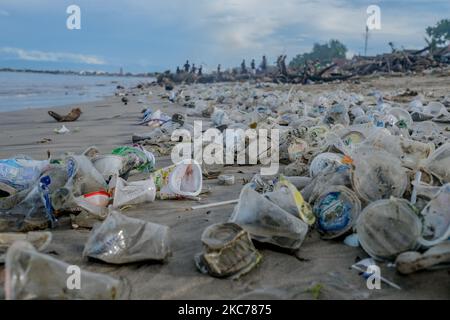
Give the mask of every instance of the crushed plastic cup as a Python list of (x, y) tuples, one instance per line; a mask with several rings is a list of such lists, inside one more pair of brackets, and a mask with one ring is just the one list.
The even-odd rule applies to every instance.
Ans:
[(423, 166), (426, 171), (432, 174), (439, 179), (442, 184), (446, 183), (450, 183), (450, 143), (446, 143), (440, 147), (432, 153), (428, 159), (424, 162)]
[(295, 250), (299, 249), (303, 242), (308, 231), (308, 225), (300, 219), (287, 212), (283, 209), (252, 189), (252, 185), (248, 184), (242, 189), (239, 201), (229, 221), (239, 225), (250, 233), (252, 239), (262, 242), (272, 244), (282, 248)]
[(106, 190), (107, 188), (106, 182), (101, 173), (99, 173), (92, 163), (90, 159), (83, 155), (78, 156), (71, 156), (66, 159), (66, 166), (69, 177), (68, 187), (72, 188), (72, 193), (76, 196), (82, 196), (82, 195), (101, 190)]
[(195, 197), (200, 194), (202, 187), (202, 170), (200, 165), (196, 161), (187, 159), (175, 165), (160, 169), (151, 174), (156, 186), (158, 192), (157, 197), (163, 200), (172, 199), (182, 199), (188, 197)]
[(110, 194), (104, 191), (99, 191), (95, 192), (83, 195), (86, 201), (93, 205), (106, 208), (108, 205), (110, 201)]
[(345, 126), (345, 127), (349, 126), (350, 122), (350, 118), (348, 113), (348, 109), (343, 105), (341, 104), (337, 104), (332, 106), (328, 109), (326, 114), (324, 118), (324, 123), (331, 125), (341, 124)]
[(423, 228), (424, 226), (422, 237), (419, 241), (424, 247), (431, 247), (447, 240), (450, 238), (450, 184), (443, 185), (438, 192), (428, 203), (422, 211), (423, 221)]
[(212, 121), (214, 126), (217, 127), (230, 124), (230, 120), (229, 117), (225, 111), (221, 109), (217, 109), (217, 107), (212, 114), (211, 117)]
[(411, 139), (418, 141), (425, 142), (429, 142), (433, 143), (437, 146), (440, 146), (445, 143), (447, 139), (442, 133), (442, 131), (437, 124), (431, 121), (425, 121), (423, 122), (418, 122), (414, 124), (412, 128)]
[(236, 184), (235, 183), (235, 176), (233, 175), (219, 175), (218, 177), (218, 181), (220, 185), (228, 185), (228, 186)]
[(440, 114), (445, 112), (446, 113), (447, 111), (445, 107), (442, 103), (438, 102), (430, 102), (429, 104), (424, 107), (423, 108), (423, 112), (427, 114), (429, 114), (435, 117), (440, 115)]
[(450, 261), (450, 241), (446, 241), (432, 247), (422, 254), (419, 252), (413, 251), (409, 252), (405, 252), (399, 255), (396, 260), (395, 263), (398, 272), (402, 274), (410, 274), (422, 270), (426, 270), (442, 268), (448, 268)]
[(409, 180), (405, 170), (402, 166), (399, 159), (382, 150), (378, 150), (369, 148), (358, 148), (352, 156), (353, 162), (353, 170), (351, 170), (351, 180), (353, 189), (357, 194), (360, 199), (367, 203), (382, 199), (388, 199), (392, 196), (397, 197), (402, 197), (408, 186)]
[(308, 143), (302, 139), (298, 138), (295, 138), (293, 142), (289, 144), (288, 149), (288, 157), (291, 162), (293, 162), (297, 160), (297, 159), (301, 159), (303, 155), (308, 149)]
[[(122, 280), (118, 280), (106, 275), (84, 271), (75, 266), (70, 265), (45, 254), (39, 253), (30, 243), (22, 241), (17, 241), (7, 250), (5, 265), (5, 295), (7, 300), (102, 300), (115, 300), (128, 298), (129, 293), (129, 289)], [(74, 276), (80, 275), (79, 280)]]
[(353, 149), (365, 141), (366, 138), (364, 134), (358, 131), (350, 131), (343, 135), (341, 138), (344, 144), (347, 148)]
[(107, 206), (110, 201), (110, 194), (104, 191), (99, 191), (81, 196), (77, 197), (74, 196), (70, 189), (65, 188), (61, 188), (51, 195), (51, 201), (53, 209), (58, 213), (68, 212), (77, 214), (77, 217), (89, 216), (96, 221), (103, 221), (106, 217), (108, 213)]
[(376, 201), (367, 206), (361, 213), (356, 223), (356, 228), (360, 244), (365, 251), (372, 257), (379, 260), (393, 260), (400, 254), (407, 251), (415, 250), (419, 245), (418, 241), (422, 233), (422, 223), (414, 209), (409, 202), (403, 199), (393, 198)]
[(317, 155), (312, 161), (310, 165), (310, 177), (314, 178), (315, 177), (321, 172), (328, 170), (328, 168), (334, 165), (335, 164), (341, 164), (341, 161), (343, 157), (343, 155), (334, 153), (326, 152)]
[(310, 206), (303, 198), (303, 197), (296, 187), (287, 179), (283, 176), (281, 176), (278, 181), (275, 185), (273, 191), (264, 194), (265, 197), (289, 213), (296, 217), (301, 219), (309, 225), (313, 225), (315, 222), (315, 217)]
[(340, 237), (350, 231), (354, 225), (361, 211), (361, 202), (353, 191), (343, 186), (329, 186), (316, 200), (313, 209), (317, 219), (317, 226), (319, 231), (322, 235), (322, 239), (332, 239)]
[(328, 187), (338, 185), (349, 187), (351, 186), (350, 175), (351, 169), (349, 165), (345, 164), (338, 164), (336, 163), (319, 173), (316, 177), (312, 179), (310, 183), (301, 190), (304, 198), (310, 203), (314, 203), (315, 199)]
[(16, 241), (26, 241), (30, 243), (39, 251), (44, 251), (48, 247), (52, 240), (52, 232), (44, 232), (36, 231), (38, 232), (18, 233), (0, 233), (0, 264), (5, 262), (6, 253), (8, 248)]
[(203, 273), (207, 273), (215, 277), (223, 278), (228, 277), (237, 278), (249, 272), (258, 265), (262, 258), (261, 254), (254, 246), (248, 232), (238, 225), (234, 223), (223, 223), (212, 225), (205, 229), (201, 237), (203, 245), (203, 252), (195, 256), (196, 267)]
[(169, 227), (125, 216), (116, 211), (112, 211), (104, 222), (100, 225), (92, 230), (83, 252), (83, 256), (96, 259), (111, 264), (124, 264), (143, 261), (164, 261), (170, 256), (170, 238)]
[(128, 173), (132, 168), (129, 164), (128, 166), (126, 159), (120, 156), (112, 155), (100, 155), (91, 160), (93, 164), (97, 170), (103, 177), (105, 181), (109, 181), (113, 175), (118, 175), (122, 177)]
[(399, 125), (399, 122), (403, 122), (409, 130), (411, 128), (413, 124), (413, 120), (409, 112), (404, 109), (398, 107), (394, 107), (388, 111), (388, 114), (394, 116), (397, 121), (392, 125)]
[(403, 137), (391, 135), (381, 131), (373, 135), (367, 140), (367, 144), (377, 148), (384, 150), (390, 154), (397, 157), (406, 168), (417, 169), (423, 161), (431, 155), (435, 148), (433, 143), (424, 143)]
[(116, 184), (114, 190), (113, 203), (112, 207), (115, 209), (128, 205), (136, 205), (155, 201), (156, 195), (156, 188), (154, 183), (152, 177), (146, 180), (130, 182), (128, 182), (117, 176), (116, 180)]

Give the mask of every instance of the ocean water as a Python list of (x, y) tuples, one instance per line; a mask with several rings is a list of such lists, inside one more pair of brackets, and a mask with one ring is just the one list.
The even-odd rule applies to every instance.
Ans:
[(61, 75), (30, 73), (4, 72), (0, 72), (0, 112), (17, 110), (30, 108), (51, 107), (94, 101), (99, 100), (114, 93), (117, 85), (121, 85), (127, 88), (143, 82), (152, 82), (154, 78), (92, 76)]

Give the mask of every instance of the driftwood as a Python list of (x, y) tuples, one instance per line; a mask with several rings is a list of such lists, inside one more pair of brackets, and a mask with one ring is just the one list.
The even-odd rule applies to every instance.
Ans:
[(158, 83), (170, 88), (166, 83), (207, 83), (220, 82), (243, 81), (251, 80), (258, 81), (271, 81), (277, 83), (300, 83), (305, 84), (313, 82), (316, 83), (338, 81), (344, 81), (356, 76), (361, 76), (370, 75), (376, 73), (399, 73), (420, 72), (427, 69), (439, 67), (446, 65), (450, 63), (450, 47), (441, 48), (432, 52), (429, 46), (420, 50), (395, 50), (391, 53), (370, 57), (363, 57), (359, 56), (347, 61), (342, 65), (333, 64), (314, 71), (307, 67), (300, 71), (291, 69), (287, 70), (278, 66), (278, 68), (270, 68), (265, 72), (260, 72), (253, 74), (247, 72), (241, 73), (235, 71), (201, 75), (183, 72), (175, 74), (168, 72), (158, 75)]

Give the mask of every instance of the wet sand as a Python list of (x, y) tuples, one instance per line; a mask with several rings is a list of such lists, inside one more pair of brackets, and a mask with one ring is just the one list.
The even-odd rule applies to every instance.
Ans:
[[(296, 256), (259, 246), (264, 259), (257, 268), (238, 280), (222, 280), (198, 273), (194, 263), (194, 256), (202, 250), (200, 238), (204, 229), (211, 224), (227, 221), (233, 209), (233, 205), (216, 208), (189, 211), (185, 209), (200, 203), (193, 201), (158, 201), (124, 211), (126, 215), (169, 226), (171, 231), (173, 254), (166, 264), (140, 263), (121, 266), (114, 266), (82, 259), (81, 255), (88, 236), (89, 230), (72, 230), (65, 219), (61, 219), (61, 227), (53, 231), (53, 242), (46, 251), (57, 258), (88, 270), (125, 278), (132, 287), (130, 299), (226, 299), (249, 298), (286, 299), (314, 299), (308, 288), (318, 284), (323, 286), (319, 299), (450, 299), (450, 274), (448, 270), (426, 271), (407, 276), (399, 275), (394, 269), (382, 265), (382, 276), (401, 286), (403, 290), (391, 288), (383, 283), (381, 290), (367, 290), (365, 279), (349, 267), (358, 259), (368, 257), (362, 249), (349, 247), (338, 241), (322, 241), (316, 231), (310, 232)], [(83, 113), (78, 121), (65, 124), (72, 132), (65, 135), (58, 135), (52, 131), (62, 126), (46, 114), (49, 109), (25, 110), (0, 114), (0, 158), (6, 158), (23, 153), (36, 159), (47, 159), (47, 150), (56, 155), (65, 152), (81, 153), (88, 147), (94, 145), (102, 152), (108, 153), (116, 146), (131, 144), (131, 137), (134, 132), (141, 133), (148, 131), (147, 127), (135, 125), (145, 105), (136, 103), (141, 97), (131, 95), (129, 104), (125, 107), (118, 96), (101, 101), (80, 105)], [(450, 76), (442, 77), (432, 76), (365, 80), (358, 84), (333, 84), (302, 87), (298, 89), (316, 93), (336, 89), (367, 92), (375, 88), (382, 90), (409, 89), (424, 92), (433, 92), (437, 97), (442, 94), (449, 94)], [(219, 186), (216, 180), (207, 180), (203, 183), (211, 188), (211, 193), (203, 196), (200, 204), (237, 199), (245, 179), (249, 179), (260, 170), (257, 166), (239, 167), (225, 167), (225, 172), (235, 174), (237, 183), (233, 186)], [(147, 105), (171, 114), (177, 110), (183, 112), (187, 109), (158, 98), (163, 89), (151, 88), (153, 95)], [(157, 168), (171, 164), (169, 157), (157, 158)], [(0, 286), (4, 285), (4, 267), (0, 265)], [(58, 108), (58, 112), (70, 111), (72, 106)], [(46, 138), (52, 139), (47, 143), (38, 143)], [(284, 86), (285, 91), (291, 86)]]

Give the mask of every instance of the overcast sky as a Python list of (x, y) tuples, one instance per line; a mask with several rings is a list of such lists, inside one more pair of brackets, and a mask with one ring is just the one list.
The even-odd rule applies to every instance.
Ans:
[[(373, 30), (370, 35), (368, 54), (374, 54), (389, 51), (388, 42), (392, 41), (397, 47), (424, 48), (425, 28), (444, 18), (450, 18), (450, 0), (390, 0), (380, 1), (350, 0), (150, 0), (0, 0), (0, 67), (33, 68), (118, 71), (121, 66), (127, 71), (160, 71), (182, 65), (186, 59), (204, 65), (204, 69), (215, 69), (219, 62), (225, 67), (240, 65), (242, 58), (259, 60), (263, 53), (273, 62), (278, 54), (288, 54), (288, 60), (298, 53), (309, 51), (315, 42), (324, 43), (333, 37), (341, 41), (348, 47), (350, 54), (364, 53), (364, 33), (367, 16), (366, 10), (369, 5), (376, 4), (381, 8), (381, 30)], [(74, 3), (81, 8), (81, 30), (68, 30), (66, 26), (67, 15), (66, 8)]]

